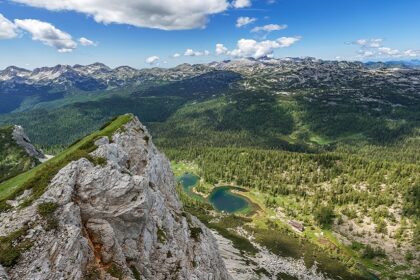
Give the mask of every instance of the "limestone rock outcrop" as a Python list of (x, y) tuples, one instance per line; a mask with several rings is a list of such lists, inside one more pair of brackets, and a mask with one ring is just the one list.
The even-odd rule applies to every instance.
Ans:
[(44, 159), (45, 155), (33, 145), (30, 141), (28, 137), (25, 133), (23, 127), (21, 126), (15, 125), (13, 131), (12, 136), (16, 143), (24, 149), (28, 155), (39, 160)]
[[(30, 248), (23, 252), (15, 265), (5, 268), (9, 279), (148, 279), (152, 280), (169, 279), (203, 279), (208, 280), (231, 279), (220, 256), (215, 238), (207, 228), (196, 218), (184, 212), (176, 192), (176, 182), (168, 160), (156, 148), (149, 133), (136, 117), (130, 121), (108, 138), (104, 137), (95, 141), (97, 149), (91, 153), (92, 158), (102, 159), (97, 165), (84, 158), (70, 163), (56, 175), (43, 195), (28, 207), (0, 214), (0, 236), (4, 236), (23, 227), (28, 228), (23, 239), (31, 244)], [(39, 214), (39, 205), (54, 204), (54, 209), (48, 218)]]

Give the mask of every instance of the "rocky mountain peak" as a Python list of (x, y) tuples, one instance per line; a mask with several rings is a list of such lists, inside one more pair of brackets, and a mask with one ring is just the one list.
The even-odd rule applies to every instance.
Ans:
[(146, 128), (134, 116), (132, 119), (110, 136), (101, 137), (95, 140), (96, 149), (90, 153), (89, 159), (83, 158), (70, 163), (56, 174), (43, 194), (29, 206), (0, 214), (0, 236), (13, 236), (17, 245), (28, 244), (20, 253), (20, 257), (7, 261), (0, 257), (5, 273), (0, 264), (0, 277), (12, 279), (193, 279), (231, 279), (219, 254), (215, 239), (207, 228), (194, 217), (184, 212), (175, 190), (176, 182), (168, 160), (156, 149)]

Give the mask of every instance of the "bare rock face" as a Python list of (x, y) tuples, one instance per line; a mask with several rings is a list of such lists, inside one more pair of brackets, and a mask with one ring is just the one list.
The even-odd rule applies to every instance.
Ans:
[(14, 128), (12, 135), (14, 140), (15, 140), (18, 145), (25, 149), (26, 153), (30, 156), (39, 159), (37, 160), (43, 159), (46, 157), (43, 153), (33, 146), (29, 139), (25, 133), (23, 128), (20, 126), (15, 125)]
[[(105, 136), (94, 143), (99, 147), (90, 155), (103, 159), (104, 164), (96, 165), (83, 158), (68, 165), (57, 174), (42, 197), (29, 207), (0, 215), (0, 235), (5, 235), (25, 225), (29, 228), (25, 237), (32, 245), (29, 250), (23, 252), (17, 263), (6, 269), (9, 279), (186, 279), (203, 279), (208, 280), (231, 279), (219, 254), (215, 239), (209, 230), (194, 217), (184, 212), (176, 193), (175, 180), (168, 161), (154, 146), (146, 129), (136, 118), (135, 117), (109, 139)], [(49, 223), (37, 213), (37, 206), (50, 201), (58, 207), (49, 218)], [(49, 229), (52, 220), (57, 222), (55, 227)]]
[(3, 267), (0, 265), (0, 280), (7, 280), (8, 278), (6, 273)]

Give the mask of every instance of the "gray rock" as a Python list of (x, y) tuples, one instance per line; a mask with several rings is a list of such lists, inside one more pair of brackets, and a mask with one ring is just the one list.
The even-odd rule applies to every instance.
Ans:
[(3, 267), (0, 265), (0, 280), (8, 280), (8, 277)]
[(33, 146), (29, 139), (25, 133), (23, 128), (20, 126), (15, 125), (14, 128), (12, 135), (14, 140), (15, 140), (18, 145), (25, 149), (26, 153), (30, 156), (39, 159), (44, 159), (45, 155), (39, 150)]
[[(55, 176), (44, 194), (28, 208), (0, 215), (0, 225), (5, 222), (9, 226), (0, 226), (0, 235), (4, 235), (24, 224), (32, 225), (26, 236), (34, 245), (21, 256), (17, 265), (8, 269), (9, 279), (80, 279), (89, 274), (94, 274), (103, 279), (114, 279), (109, 271), (110, 267), (124, 275), (124, 279), (133, 279), (138, 271), (142, 279), (199, 279), (208, 280), (231, 279), (220, 256), (215, 238), (211, 233), (198, 219), (183, 212), (182, 206), (176, 194), (176, 183), (167, 158), (157, 151), (146, 128), (135, 118), (112, 136), (112, 142), (101, 138), (96, 143), (98, 147), (91, 156), (107, 158), (106, 166), (95, 166), (84, 158), (69, 164)], [(36, 213), (36, 205), (45, 202), (56, 202), (58, 207), (53, 216), (58, 222), (58, 228), (46, 232), (46, 221)], [(192, 235), (192, 230), (198, 234)], [(41, 229), (35, 225), (42, 225)]]

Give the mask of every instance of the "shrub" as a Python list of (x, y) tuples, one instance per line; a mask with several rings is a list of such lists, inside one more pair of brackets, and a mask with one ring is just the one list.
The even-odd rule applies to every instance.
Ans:
[(117, 264), (113, 263), (107, 268), (109, 269), (105, 270), (112, 276), (119, 279), (123, 279), (124, 275), (124, 273), (122, 269)]
[(0, 265), (7, 267), (11, 267), (16, 264), (18, 260), (21, 255), (21, 253), (28, 249), (32, 246), (32, 242), (22, 241), (21, 238), (27, 233), (28, 228), (26, 226), (14, 232), (13, 232), (7, 236), (0, 237)]
[(376, 224), (375, 231), (376, 233), (380, 233), (387, 234), (387, 225), (385, 221), (381, 218), (379, 219), (378, 220)]
[(48, 230), (53, 230), (58, 228), (59, 223), (56, 217), (53, 215), (55, 211), (58, 207), (58, 204), (54, 202), (47, 202), (39, 205), (38, 206), (37, 210), (40, 215), (45, 219), (46, 219), (46, 223), (45, 230), (50, 231)]
[(98, 166), (98, 165), (102, 167), (106, 166), (107, 162), (107, 159), (103, 157), (94, 157), (90, 155), (87, 155), (86, 158), (92, 163), (96, 166)]
[(191, 239), (192, 237), (195, 241), (199, 241), (200, 234), (202, 234), (202, 229), (199, 227), (193, 227), (191, 228), (190, 229), (190, 233)]
[(413, 253), (411, 251), (407, 251), (405, 254), (405, 259), (408, 263), (409, 262), (414, 259)]
[(58, 207), (58, 204), (54, 202), (46, 202), (38, 205), (37, 210), (39, 215), (40, 214), (44, 218), (49, 216), (53, 214)]
[(327, 226), (331, 224), (335, 215), (334, 216), (334, 211), (332, 206), (328, 205), (326, 206), (321, 206), (315, 210), (314, 215), (314, 217), (317, 223), (322, 226)]
[(135, 279), (137, 280), (141, 280), (141, 275), (140, 273), (134, 265), (133, 264), (130, 268)]
[(368, 259), (372, 259), (376, 257), (386, 257), (385, 252), (382, 248), (376, 247), (378, 248), (374, 248), (369, 245), (368, 244), (362, 252), (361, 256), (364, 258)]

